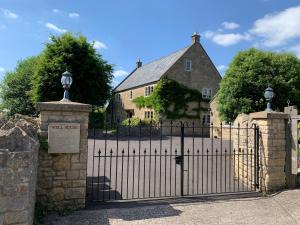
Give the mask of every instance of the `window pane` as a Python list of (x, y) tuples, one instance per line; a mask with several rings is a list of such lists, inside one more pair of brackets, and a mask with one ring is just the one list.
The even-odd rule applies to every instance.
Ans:
[(208, 124), (210, 123), (210, 115), (207, 115), (206, 118), (207, 125)]
[(185, 70), (187, 71), (191, 71), (192, 64), (191, 60), (186, 60), (185, 63)]

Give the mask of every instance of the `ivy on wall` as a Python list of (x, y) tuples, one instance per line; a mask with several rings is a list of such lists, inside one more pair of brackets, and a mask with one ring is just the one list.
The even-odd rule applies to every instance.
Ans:
[[(200, 118), (200, 113), (203, 111), (207, 111), (207, 109), (202, 107), (201, 104), (203, 102), (209, 102), (209, 99), (202, 99), (202, 94), (198, 91), (187, 87), (173, 80), (166, 78), (164, 78), (159, 81), (155, 87), (153, 92), (150, 96), (146, 97), (142, 96), (133, 99), (133, 103), (135, 103), (138, 108), (150, 108), (154, 110), (158, 114), (162, 113), (162, 114), (166, 115), (168, 119), (179, 119), (183, 118), (198, 119)], [(195, 104), (196, 106), (189, 110), (190, 104)]]

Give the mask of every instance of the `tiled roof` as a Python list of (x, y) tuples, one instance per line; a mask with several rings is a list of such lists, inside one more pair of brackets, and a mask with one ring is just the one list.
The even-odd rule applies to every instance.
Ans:
[(164, 73), (185, 53), (190, 46), (186, 47), (173, 53), (167, 56), (154, 61), (141, 67), (136, 69), (123, 80), (115, 89), (116, 93), (117, 92), (135, 87), (149, 83), (155, 82), (159, 80)]

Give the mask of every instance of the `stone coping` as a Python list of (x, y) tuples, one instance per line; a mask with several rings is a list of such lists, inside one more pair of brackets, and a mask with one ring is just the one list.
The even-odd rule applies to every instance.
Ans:
[(53, 101), (51, 102), (38, 102), (36, 105), (36, 109), (39, 111), (67, 111), (86, 112), (90, 112), (91, 110), (91, 105), (87, 104), (80, 103), (69, 101), (70, 102), (60, 101)]
[(251, 120), (256, 119), (288, 119), (289, 117), (289, 115), (285, 113), (273, 111), (260, 111), (262, 112), (257, 112), (249, 114), (249, 116)]

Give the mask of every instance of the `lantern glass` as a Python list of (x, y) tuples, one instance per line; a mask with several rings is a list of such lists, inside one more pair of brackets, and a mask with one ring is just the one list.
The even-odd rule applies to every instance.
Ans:
[(72, 74), (67, 71), (65, 72), (64, 72), (61, 78), (61, 83), (64, 87), (68, 87), (68, 89), (71, 85), (73, 80), (72, 79)]
[(265, 91), (264, 96), (267, 100), (271, 100), (274, 96), (274, 93), (272, 88), (268, 87)]

